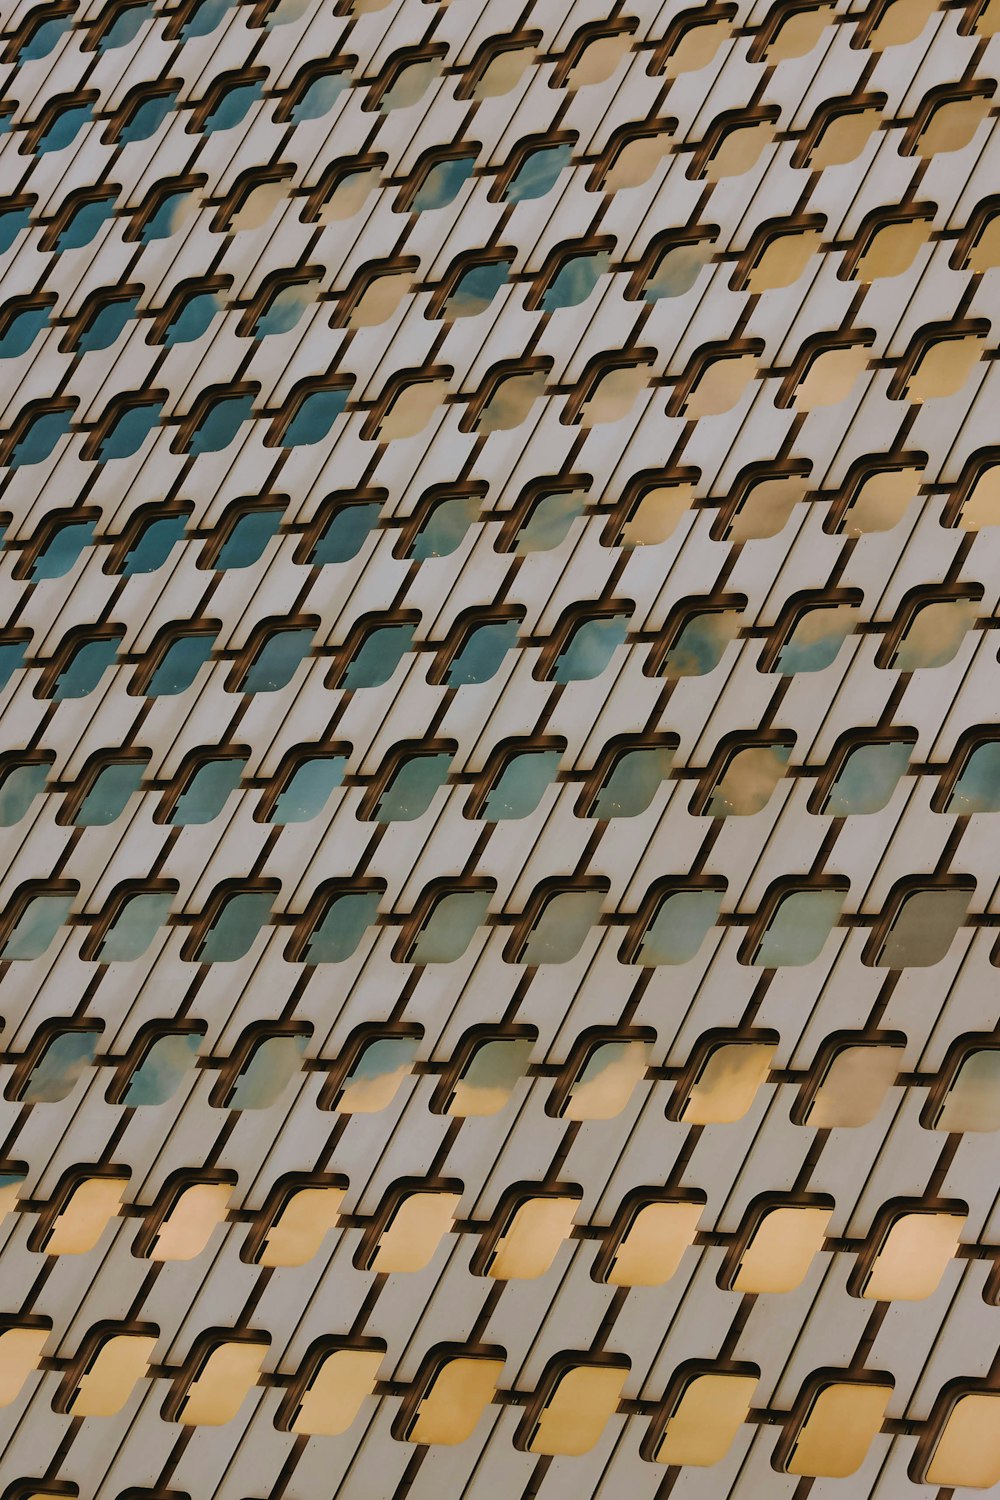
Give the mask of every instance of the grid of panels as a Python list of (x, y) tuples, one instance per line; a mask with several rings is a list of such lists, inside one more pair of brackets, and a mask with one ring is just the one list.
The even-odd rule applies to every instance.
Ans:
[(2, 1060), (0, 1407), (5, 1495), (371, 1497), (790, 1495), (933, 1496), (1000, 1483), (997, 879), (1000, 480), (993, 317), (1000, 260), (997, 0), (797, 0), (640, 4), (394, 0), (82, 4), (53, 0), (0, 11), (0, 321), (2, 510), (0, 999)]

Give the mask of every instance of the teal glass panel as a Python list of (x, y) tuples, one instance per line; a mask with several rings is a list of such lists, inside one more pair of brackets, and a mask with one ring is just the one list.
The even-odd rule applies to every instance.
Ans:
[(96, 689), (105, 672), (114, 664), (119, 644), (119, 638), (100, 638), (83, 642), (77, 649), (65, 669), (59, 674), (53, 695), (57, 699), (77, 698), (86, 696)]
[(256, 80), (251, 82), (240, 84), (227, 91), (215, 106), (207, 118), (203, 127), (204, 134), (231, 129), (240, 123), (245, 117), (252, 105), (262, 98), (263, 80)]
[(841, 914), (846, 894), (843, 890), (826, 888), (791, 892), (782, 898), (762, 938), (752, 962), (757, 967), (799, 966), (809, 964), (818, 958), (831, 931)]
[(260, 338), (281, 334), (291, 331), (299, 322), (305, 310), (315, 299), (315, 286), (311, 283), (298, 283), (282, 288), (272, 297), (265, 312), (259, 317), (254, 327), (254, 336)]
[(363, 1047), (345, 1079), (336, 1106), (341, 1112), (376, 1112), (391, 1103), (403, 1078), (409, 1074), (418, 1049), (418, 1039), (411, 1036), (388, 1036), (374, 1039)]
[(136, 317), (138, 309), (138, 297), (109, 302), (100, 310), (80, 336), (77, 342), (77, 352), (83, 353), (110, 347), (119, 337), (131, 319)]
[(568, 962), (579, 952), (592, 928), (598, 923), (604, 903), (604, 894), (600, 891), (589, 890), (579, 891), (574, 890), (555, 894), (547, 900), (518, 961), (531, 966), (543, 964)]
[(314, 639), (314, 631), (310, 628), (298, 630), (278, 631), (267, 639), (247, 672), (239, 690), (246, 694), (280, 690), (290, 682), (296, 670), (309, 653)]
[(451, 158), (437, 163), (431, 168), (415, 195), (410, 205), (411, 212), (417, 213), (443, 208), (452, 202), (472, 175), (475, 167), (476, 157), (470, 154)]
[(143, 24), (152, 18), (154, 13), (151, 5), (143, 4), (128, 7), (120, 12), (117, 18), (103, 35), (98, 44), (99, 51), (105, 52), (126, 46), (134, 40)]
[(313, 392), (300, 404), (282, 439), (282, 446), (289, 447), (314, 444), (322, 440), (345, 409), (349, 393), (347, 387), (338, 387)]
[(50, 54), (60, 40), (70, 29), (73, 15), (63, 14), (44, 21), (35, 29), (30, 37), (19, 50), (17, 56), (18, 64), (41, 59)]
[(106, 826), (114, 822), (123, 812), (130, 798), (140, 790), (142, 778), (147, 762), (129, 759), (104, 765), (77, 810), (74, 822), (77, 826)]
[(300, 762), (275, 802), (269, 821), (276, 824), (308, 821), (321, 813), (333, 791), (341, 784), (346, 766), (346, 757), (339, 755), (313, 757)]
[(726, 649), (737, 636), (740, 625), (740, 615), (735, 611), (719, 611), (693, 615), (687, 620), (664, 658), (661, 670), (663, 675), (679, 677), (704, 675), (715, 669)]
[(154, 96), (143, 101), (127, 123), (120, 130), (117, 140), (119, 145), (137, 142), (147, 139), (153, 135), (176, 107), (177, 95), (174, 90), (166, 94)]
[(304, 958), (308, 964), (344, 962), (354, 954), (366, 931), (376, 920), (380, 895), (377, 891), (347, 892), (332, 899), (322, 919), (311, 935)]
[(601, 276), (607, 273), (610, 267), (610, 256), (606, 251), (571, 257), (566, 260), (541, 299), (540, 307), (543, 312), (550, 313), (558, 309), (578, 305), (587, 299), (596, 286)]
[(173, 825), (185, 826), (210, 822), (221, 813), (230, 795), (238, 788), (246, 761), (246, 756), (213, 759), (203, 762), (189, 781), (174, 806), (170, 819)]
[(55, 117), (35, 146), (35, 154), (40, 156), (52, 151), (65, 149), (76, 137), (80, 131), (92, 118), (91, 105), (88, 103), (65, 108)]
[(907, 967), (927, 967), (935, 965), (944, 959), (967, 913), (971, 897), (970, 890), (954, 887), (939, 887), (912, 892), (906, 897), (895, 917), (878, 958), (878, 966), (899, 969)]
[(351, 74), (348, 70), (324, 73), (313, 79), (290, 113), (293, 125), (308, 120), (320, 118), (328, 113), (342, 93), (349, 87)]
[(73, 1030), (64, 1032), (54, 1037), (31, 1072), (26, 1089), (22, 1096), (22, 1102), (30, 1104), (61, 1101), (69, 1095), (88, 1068), (92, 1066), (99, 1035), (96, 1031)]
[(33, 762), (9, 767), (0, 784), (0, 827), (10, 827), (16, 825), (26, 814), (35, 798), (44, 791), (49, 765), (43, 762)]
[(93, 539), (95, 523), (92, 519), (78, 522), (68, 522), (59, 527), (52, 535), (46, 546), (36, 557), (32, 566), (30, 576), (33, 582), (62, 577), (71, 570), (85, 548)]
[(12, 930), (0, 955), (5, 961), (30, 961), (42, 956), (47, 950), (69, 914), (74, 896), (64, 893), (38, 894), (31, 899)]
[(553, 676), (554, 682), (565, 683), (576, 680), (587, 680), (597, 677), (607, 668), (615, 651), (624, 644), (627, 636), (628, 620), (623, 614), (586, 619), (576, 627), (555, 665)]
[(447, 1113), (458, 1116), (483, 1116), (496, 1113), (505, 1106), (511, 1094), (529, 1066), (534, 1045), (532, 1039), (516, 1037), (488, 1040), (477, 1046), (459, 1080)]
[(185, 189), (165, 195), (153, 212), (143, 225), (139, 236), (141, 244), (146, 245), (158, 239), (168, 237), (177, 231), (186, 218), (192, 195), (191, 190)]
[(380, 798), (374, 816), (375, 821), (382, 823), (397, 821), (411, 821), (421, 817), (429, 807), (435, 794), (446, 782), (452, 759), (450, 752), (434, 755), (415, 755), (400, 766)]
[[(25, 206), (0, 211), (0, 254), (5, 253), (11, 247), (18, 235), (30, 225), (30, 209)], [(64, 248), (61, 235), (59, 248)]]
[(993, 1048), (971, 1050), (960, 1064), (934, 1125), (935, 1129), (951, 1133), (978, 1132), (991, 1132), (1000, 1130), (1000, 1050)]
[(120, 1101), (122, 1105), (130, 1107), (155, 1106), (167, 1102), (176, 1092), (186, 1073), (194, 1067), (201, 1038), (197, 1033), (167, 1033), (154, 1041), (133, 1073), (128, 1086)]
[(449, 667), (446, 680), (449, 688), (489, 681), (499, 670), (508, 652), (516, 647), (519, 623), (515, 618), (485, 623), (471, 630)]
[(190, 297), (169, 324), (164, 334), (163, 343), (167, 347), (196, 340), (206, 332), (222, 305), (216, 292), (199, 292)]
[(524, 818), (534, 812), (557, 773), (561, 757), (561, 751), (551, 749), (514, 755), (506, 761), (500, 775), (487, 795), (480, 817), (489, 821)]
[(675, 965), (689, 962), (697, 955), (711, 928), (717, 923), (723, 894), (713, 889), (684, 889), (666, 893), (643, 937), (634, 961), (644, 966)]
[(459, 496), (438, 503), (433, 509), (413, 542), (410, 556), (421, 562), (429, 558), (449, 556), (460, 546), (471, 524), (478, 519), (482, 502), (479, 496)]
[(136, 453), (159, 425), (163, 407), (162, 401), (129, 406), (124, 409), (113, 427), (100, 444), (100, 462), (129, 457)]
[(200, 668), (208, 662), (214, 644), (215, 636), (200, 634), (181, 636), (173, 640), (155, 670), (144, 694), (149, 697), (181, 693), (191, 686)]
[(632, 817), (646, 811), (664, 780), (669, 776), (674, 756), (673, 750), (666, 747), (643, 747), (626, 752), (617, 759), (607, 780), (598, 795), (590, 815), (603, 820), (619, 817)]
[(500, 290), (508, 281), (509, 265), (505, 260), (473, 266), (464, 273), (447, 299), (443, 312), (448, 318), (453, 318), (478, 315), (489, 307)]
[(0, 690), (7, 686), (13, 673), (23, 665), (26, 643), (21, 641), (0, 642)]
[(49, 322), (49, 307), (26, 307), (13, 318), (0, 339), (0, 359), (16, 358), (25, 353)]
[(224, 903), (202, 945), (198, 957), (198, 962), (207, 963), (237, 961), (249, 951), (270, 914), (273, 897), (271, 892), (247, 891), (230, 896)]
[(515, 203), (544, 196), (553, 188), (561, 172), (571, 164), (572, 154), (572, 144), (566, 143), (547, 147), (543, 147), (530, 153), (518, 170), (508, 187), (505, 196), (508, 203)]
[(351, 691), (383, 685), (392, 676), (403, 657), (411, 648), (414, 630), (411, 623), (378, 627), (369, 632), (356, 655), (350, 664), (341, 685), (345, 689)]
[(573, 522), (583, 514), (587, 495), (581, 489), (567, 492), (558, 492), (540, 497), (533, 506), (530, 516), (517, 533), (515, 550), (518, 555), (550, 550), (560, 545), (567, 535)]
[(316, 565), (345, 562), (356, 556), (371, 532), (377, 524), (381, 511), (381, 505), (376, 502), (345, 506), (334, 513), (323, 534), (316, 543), (310, 561)]
[(219, 570), (236, 569), (250, 566), (257, 562), (262, 555), (268, 543), (277, 532), (284, 513), (284, 508), (279, 506), (253, 510), (242, 515), (227, 537), (216, 558), (215, 567)]
[(257, 1045), (238, 1079), (229, 1103), (231, 1109), (264, 1109), (276, 1102), (294, 1075), (300, 1070), (302, 1057), (307, 1040), (306, 1035), (283, 1035), (264, 1039)]
[(823, 811), (833, 817), (876, 813), (886, 806), (909, 764), (911, 744), (905, 741), (885, 741), (858, 746), (850, 752), (839, 772), (827, 798)]
[(128, 901), (107, 932), (97, 955), (97, 960), (103, 964), (133, 961), (145, 953), (166, 921), (173, 898), (169, 892), (148, 892), (136, 894)]
[(783, 645), (777, 658), (776, 669), (783, 675), (820, 671), (831, 665), (837, 656), (843, 643), (853, 632), (858, 615), (857, 606), (843, 605), (832, 608), (810, 610), (800, 617), (787, 641)]
[(194, 456), (204, 453), (221, 451), (233, 442), (241, 426), (253, 417), (253, 396), (249, 394), (226, 397), (214, 401), (189, 440), (187, 451)]
[(189, 19), (184, 22), (181, 31), (182, 40), (186, 40), (210, 34), (220, 23), (229, 8), (230, 0), (200, 0)]
[(133, 547), (128, 551), (122, 570), (125, 577), (156, 571), (167, 559), (174, 546), (183, 538), (187, 519), (182, 513), (152, 519), (147, 523)]
[(468, 946), (476, 930), (485, 921), (492, 893), (488, 890), (447, 892), (437, 900), (428, 918), (415, 941), (408, 956), (408, 961), (413, 964), (450, 963), (460, 958)]
[(52, 454), (57, 443), (71, 431), (72, 411), (64, 409), (55, 411), (44, 411), (38, 414), (16, 445), (9, 461), (11, 468), (43, 462)]
[(948, 804), (947, 812), (965, 815), (1000, 811), (1000, 740), (982, 743), (974, 748), (953, 788)]
[(115, 202), (114, 197), (104, 197), (85, 202), (78, 208), (59, 235), (56, 248), (59, 252), (80, 248), (92, 242), (101, 226), (114, 216)]

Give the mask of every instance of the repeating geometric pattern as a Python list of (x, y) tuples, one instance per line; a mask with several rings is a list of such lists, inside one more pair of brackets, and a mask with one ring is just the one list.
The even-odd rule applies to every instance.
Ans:
[(7, 0), (0, 8), (0, 1016), (0, 1484), (6, 1497), (408, 1500), (929, 1497), (1000, 1488), (1000, 884), (1000, 436), (1000, 2), (993, 0), (489, 0)]

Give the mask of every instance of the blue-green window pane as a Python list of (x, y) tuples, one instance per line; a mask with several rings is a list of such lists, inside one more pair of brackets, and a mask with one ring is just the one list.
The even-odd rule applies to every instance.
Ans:
[(46, 306), (25, 308), (12, 319), (0, 339), (0, 359), (16, 358), (28, 351), (37, 337), (48, 324), (50, 309)]
[(181, 693), (191, 686), (199, 670), (209, 659), (214, 642), (214, 636), (199, 634), (178, 637), (171, 643), (155, 671), (145, 691), (145, 696), (171, 695)]
[(186, 219), (193, 195), (189, 189), (185, 189), (165, 195), (149, 218), (143, 224), (140, 235), (140, 241), (144, 245), (161, 238), (169, 237), (178, 230)]
[(49, 765), (43, 762), (33, 762), (9, 767), (0, 782), (0, 827), (10, 827), (18, 823), (27, 812), (36, 796), (44, 791)]
[(122, 570), (124, 576), (149, 573), (163, 565), (173, 548), (184, 536), (186, 520), (184, 513), (153, 519), (146, 525), (138, 539), (127, 555)]
[(190, 297), (169, 324), (164, 335), (163, 342), (166, 347), (193, 341), (200, 337), (206, 332), (212, 321), (221, 308), (221, 302), (215, 292), (200, 292)]
[(488, 794), (480, 816), (490, 821), (522, 818), (531, 814), (536, 808), (557, 774), (561, 753), (557, 750), (543, 750), (514, 755), (507, 761), (500, 775)]
[(134, 40), (143, 24), (153, 16), (152, 5), (143, 4), (128, 7), (122, 10), (116, 19), (100, 39), (98, 46), (102, 52), (116, 49), (127, 45)]
[(243, 693), (249, 694), (279, 690), (288, 684), (302, 661), (307, 657), (314, 639), (314, 631), (310, 628), (298, 630), (279, 631), (268, 638), (248, 670), (240, 689)]
[(175, 804), (170, 820), (172, 824), (183, 826), (210, 822), (221, 813), (229, 797), (238, 788), (246, 761), (244, 756), (209, 760), (202, 763), (189, 781)]
[(77, 649), (68, 665), (59, 675), (53, 696), (58, 699), (83, 697), (95, 690), (104, 674), (115, 662), (119, 642), (118, 638), (101, 638), (83, 642)]
[(214, 566), (220, 570), (248, 567), (257, 562), (262, 555), (268, 542), (277, 532), (285, 510), (280, 507), (253, 510), (242, 515), (230, 532), (219, 552)]
[(173, 1096), (186, 1074), (194, 1065), (201, 1037), (196, 1033), (169, 1033), (156, 1039), (135, 1071), (120, 1102), (127, 1107), (153, 1106), (165, 1103)]
[(292, 124), (298, 124), (304, 121), (322, 117), (331, 109), (340, 95), (349, 85), (351, 74), (347, 71), (324, 73), (313, 79), (291, 112)]
[(415, 195), (410, 205), (411, 211), (416, 213), (443, 208), (452, 202), (472, 175), (476, 159), (474, 155), (451, 158), (437, 163), (431, 168)]
[(168, 93), (148, 98), (142, 103), (119, 133), (118, 144), (125, 144), (145, 140), (153, 135), (176, 106), (177, 96), (175, 90)]
[(201, 963), (237, 961), (247, 953), (270, 914), (273, 897), (270, 892), (249, 891), (232, 895), (224, 904), (203, 943), (198, 958)]
[(947, 811), (963, 815), (1000, 811), (1000, 741), (991, 741), (979, 745), (972, 751), (951, 793)]
[(126, 407), (100, 445), (100, 461), (105, 461), (129, 457), (138, 451), (149, 436), (158, 426), (163, 408), (162, 401)]
[(92, 118), (90, 103), (65, 108), (56, 117), (48, 127), (34, 149), (37, 156), (56, 150), (62, 150), (72, 142), (80, 131)]
[(95, 521), (85, 520), (80, 522), (66, 523), (53, 533), (47, 545), (36, 557), (31, 569), (30, 577), (34, 582), (62, 577), (71, 570), (83, 550), (93, 539)]
[(337, 896), (331, 902), (322, 920), (313, 931), (304, 958), (308, 964), (344, 962), (353, 955), (367, 930), (376, 920), (380, 896), (377, 891), (360, 891)]
[(664, 747), (645, 747), (626, 752), (616, 761), (608, 778), (597, 797), (590, 816), (604, 820), (619, 817), (632, 817), (644, 812), (650, 804), (663, 782), (670, 774), (674, 753), (672, 749)]
[(283, 435), (282, 446), (289, 447), (314, 444), (322, 440), (328, 433), (337, 417), (341, 415), (347, 404), (348, 390), (345, 386), (313, 392), (301, 403)]
[(479, 517), (481, 502), (479, 496), (461, 496), (442, 501), (436, 505), (414, 540), (411, 552), (412, 557), (418, 561), (423, 561), (429, 558), (448, 556), (460, 546), (470, 525)]
[(598, 617), (584, 621), (576, 627), (555, 665), (552, 680), (561, 683), (596, 678), (606, 669), (615, 651), (625, 643), (628, 621), (624, 615)]
[(266, 310), (257, 320), (254, 327), (254, 336), (258, 338), (287, 333), (298, 324), (305, 310), (315, 299), (316, 283), (308, 282), (285, 286), (278, 290), (268, 303)]
[(276, 801), (269, 820), (273, 823), (281, 824), (311, 820), (322, 812), (331, 794), (342, 783), (347, 757), (340, 755), (314, 757), (300, 762)]
[(944, 959), (967, 913), (972, 891), (961, 887), (938, 887), (914, 891), (907, 895), (896, 914), (877, 961), (879, 966), (893, 968), (934, 966)]
[(699, 244), (675, 246), (664, 251), (656, 266), (647, 279), (643, 291), (644, 300), (651, 302), (664, 298), (681, 296), (691, 289), (712, 254), (711, 244), (705, 242)]
[(379, 1037), (364, 1046), (346, 1077), (336, 1103), (338, 1111), (346, 1113), (364, 1113), (377, 1112), (391, 1103), (404, 1077), (410, 1074), (418, 1047), (418, 1039), (411, 1036)]
[(5, 641), (0, 643), (0, 690), (6, 687), (12, 675), (23, 663), (26, 643), (22, 641)]
[(129, 298), (110, 302), (100, 310), (80, 336), (77, 343), (77, 350), (82, 353), (107, 348), (117, 340), (130, 320), (138, 314), (138, 298)]
[(22, 1102), (29, 1103), (59, 1102), (67, 1097), (93, 1062), (99, 1034), (95, 1031), (73, 1030), (54, 1037), (31, 1072)]
[[(20, 233), (30, 226), (30, 210), (26, 205), (12, 209), (6, 209), (0, 213), (0, 254), (6, 253)], [(59, 248), (63, 248), (61, 236)]]
[(735, 611), (718, 611), (691, 616), (685, 623), (663, 660), (662, 675), (681, 677), (708, 674), (718, 665), (726, 649), (736, 637), (740, 626), (740, 615)]
[(548, 899), (529, 937), (519, 961), (526, 965), (567, 962), (576, 956), (594, 925), (599, 921), (605, 897), (601, 891), (585, 890), (560, 892)]
[(283, 1035), (264, 1039), (256, 1047), (237, 1081), (234, 1091), (229, 1101), (229, 1107), (233, 1109), (265, 1109), (277, 1100), (300, 1067), (307, 1039), (304, 1035)]
[(449, 963), (457, 960), (465, 952), (476, 930), (485, 921), (492, 893), (488, 890), (449, 892), (438, 899), (407, 957), (412, 964)]
[(355, 505), (347, 505), (335, 512), (313, 550), (311, 561), (316, 565), (349, 561), (357, 555), (372, 530), (377, 524), (382, 506), (376, 502)]
[(828, 796), (823, 811), (833, 817), (875, 813), (885, 807), (909, 764), (911, 746), (909, 742), (888, 741), (858, 746), (850, 752), (840, 770)]
[(130, 798), (140, 790), (142, 777), (147, 761), (126, 760), (107, 764), (100, 771), (77, 811), (74, 822), (77, 826), (106, 826), (114, 822), (123, 812)]
[(125, 905), (106, 934), (97, 955), (97, 960), (102, 963), (124, 962), (133, 961), (144, 954), (167, 919), (173, 898), (169, 892), (147, 892), (134, 895)]
[(233, 128), (242, 121), (253, 104), (261, 98), (263, 85), (261, 79), (237, 85), (226, 92), (213, 109), (206, 120), (203, 129), (206, 134)]
[(778, 655), (776, 668), (783, 675), (823, 670), (834, 662), (845, 639), (853, 632), (858, 614), (857, 606), (842, 605), (834, 608), (810, 610), (802, 615)]
[(446, 782), (452, 759), (450, 752), (434, 755), (416, 755), (401, 765), (380, 798), (374, 817), (377, 822), (409, 821), (419, 818), (428, 809), (435, 794)]
[(103, 224), (114, 216), (115, 199), (111, 197), (104, 197), (95, 200), (84, 202), (76, 211), (58, 237), (57, 248), (59, 252), (83, 247), (92, 241)]
[(31, 36), (19, 50), (17, 57), (18, 64), (43, 58), (53, 50), (62, 36), (70, 29), (72, 15), (63, 14), (44, 21), (35, 29)]
[(447, 300), (444, 310), (447, 316), (451, 318), (477, 315), (488, 308), (501, 288), (507, 283), (509, 266), (505, 260), (472, 267), (464, 273)]
[(202, 453), (221, 451), (233, 441), (243, 423), (251, 419), (253, 412), (253, 395), (247, 394), (218, 399), (211, 406), (190, 439), (187, 451), (196, 456)]
[(559, 546), (567, 535), (573, 522), (583, 514), (586, 498), (586, 492), (579, 490), (559, 492), (540, 497), (534, 504), (530, 516), (517, 533), (515, 551), (520, 555), (549, 550)]
[(500, 668), (508, 652), (516, 647), (519, 622), (515, 619), (485, 623), (470, 631), (464, 643), (450, 664), (446, 680), (449, 687), (481, 683), (490, 680)]
[(72, 410), (65, 409), (54, 411), (44, 411), (38, 414), (16, 445), (9, 466), (14, 467), (42, 462), (50, 456), (57, 444), (71, 430)]
[(0, 956), (6, 961), (30, 961), (43, 955), (68, 916), (74, 898), (71, 894), (59, 893), (55, 894), (41, 894), (30, 900), (11, 932)]
[(601, 276), (607, 273), (610, 267), (610, 256), (606, 251), (571, 257), (564, 262), (543, 296), (539, 305), (543, 312), (550, 313), (560, 308), (578, 305), (590, 295)]
[(181, 34), (183, 40), (210, 34), (220, 23), (230, 5), (230, 0), (201, 0), (182, 27)]
[(819, 956), (828, 937), (842, 910), (846, 892), (830, 888), (793, 892), (782, 899), (763, 936), (752, 962), (759, 967), (799, 966), (811, 963)]
[(541, 148), (530, 153), (518, 170), (508, 187), (505, 196), (507, 201), (511, 203), (542, 197), (551, 190), (561, 172), (571, 164), (572, 147), (568, 142), (564, 144)]
[(404, 655), (410, 650), (413, 639), (414, 627), (410, 624), (402, 624), (379, 627), (369, 632), (349, 667), (341, 685), (344, 689), (351, 690), (381, 686), (392, 676)]
[(723, 893), (712, 889), (690, 889), (670, 892), (662, 900), (644, 935), (634, 961), (644, 966), (673, 965), (687, 963), (696, 956), (709, 932), (717, 921)]
[(447, 1113), (457, 1116), (487, 1116), (496, 1113), (505, 1106), (513, 1090), (524, 1075), (530, 1063), (534, 1043), (529, 1037), (487, 1040), (477, 1047), (457, 1083)]

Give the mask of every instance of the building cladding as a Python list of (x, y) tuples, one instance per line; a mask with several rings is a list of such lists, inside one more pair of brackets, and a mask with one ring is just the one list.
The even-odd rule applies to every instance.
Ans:
[(206, 0), (6, 0), (0, 8), (0, 725), (0, 1495), (98, 1500), (529, 1500), (827, 1500), (1000, 1493), (1000, 865), (1000, 379), (993, 314), (1000, 286), (1000, 2), (973, 0)]

